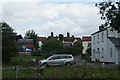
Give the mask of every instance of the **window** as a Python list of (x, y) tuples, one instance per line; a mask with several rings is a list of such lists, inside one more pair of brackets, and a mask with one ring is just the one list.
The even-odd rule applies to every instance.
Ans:
[(73, 58), (70, 56), (66, 56), (66, 58)]
[(104, 38), (103, 32), (102, 34), (102, 42), (104, 42), (103, 38)]
[(110, 55), (112, 58), (112, 48), (110, 48)]
[[(103, 55), (104, 53), (104, 48), (102, 48), (102, 53)], [(103, 58), (105, 57), (102, 55), (102, 59)]]
[(99, 48), (97, 48), (97, 52), (99, 55), (100, 51), (99, 53)]
[(59, 59), (58, 56), (54, 56), (50, 59)]
[(65, 56), (59, 56), (59, 59), (65, 59)]
[(95, 44), (95, 35), (93, 38), (93, 44)]
[(97, 36), (98, 41), (97, 39), (97, 43), (99, 43), (99, 33)]

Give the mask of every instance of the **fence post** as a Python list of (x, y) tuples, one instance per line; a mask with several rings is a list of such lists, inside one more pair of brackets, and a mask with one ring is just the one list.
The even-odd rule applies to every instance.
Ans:
[(102, 63), (102, 67), (104, 68), (105, 67), (105, 63)]
[(18, 72), (19, 68), (18, 70), (18, 65), (16, 65), (16, 80), (17, 80), (18, 76)]
[(45, 67), (40, 65), (39, 63), (38, 65), (38, 69), (37, 67), (38, 73), (39, 74), (42, 79), (43, 77), (43, 72)]

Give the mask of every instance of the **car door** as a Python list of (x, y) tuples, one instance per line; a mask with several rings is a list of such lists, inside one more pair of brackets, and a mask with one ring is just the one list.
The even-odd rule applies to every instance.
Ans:
[(58, 63), (59, 59), (58, 61), (59, 57), (58, 56), (54, 56), (50, 58), (48, 62), (49, 62), (49, 65), (53, 66), (54, 65), (58, 65)]
[(66, 60), (65, 57), (66, 56), (59, 56), (59, 57), (58, 61), (59, 65), (64, 65)]

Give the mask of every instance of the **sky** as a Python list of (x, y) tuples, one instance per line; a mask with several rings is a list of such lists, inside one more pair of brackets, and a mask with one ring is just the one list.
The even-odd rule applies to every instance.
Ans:
[(45, 37), (49, 36), (52, 31), (54, 34), (54, 36), (58, 36), (60, 34), (64, 34), (65, 37), (69, 31), (71, 37), (73, 34), (74, 36), (79, 37), (86, 36), (90, 36), (90, 35), (98, 30), (98, 27), (104, 22), (100, 19), (100, 15), (98, 14), (99, 10), (96, 6), (95, 8), (95, 3), (97, 3), (102, 1), (104, 0), (1, 0), (0, 5), (0, 21), (4, 21), (8, 23), (17, 33), (22, 35), (23, 36), (25, 35), (26, 31), (30, 30), (34, 30), (38, 35), (40, 37)]

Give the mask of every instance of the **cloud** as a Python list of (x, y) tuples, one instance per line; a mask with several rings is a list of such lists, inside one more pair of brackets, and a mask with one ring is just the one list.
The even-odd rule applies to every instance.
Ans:
[(30, 3), (32, 2), (13, 2), (9, 3), (3, 3), (2, 9), (3, 15), (3, 20), (7, 21), (11, 26), (13, 26), (18, 33), (24, 35), (27, 30), (31, 29), (35, 30), (41, 37), (41, 35), (48, 36), (52, 30), (57, 36), (60, 33), (66, 34), (67, 30), (68, 31), (72, 34), (76, 36), (89, 35), (95, 31), (102, 22), (97, 14), (98, 13), (98, 9), (96, 8), (94, 4), (80, 3), (50, 3), (34, 2)]

